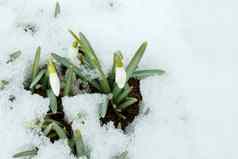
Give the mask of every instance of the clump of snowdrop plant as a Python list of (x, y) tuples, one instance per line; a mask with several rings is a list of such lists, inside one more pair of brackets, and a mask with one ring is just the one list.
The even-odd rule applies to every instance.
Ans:
[[(31, 77), (25, 81), (24, 85), (26, 89), (31, 91), (32, 93), (36, 93), (41, 95), (44, 97), (48, 97), (50, 102), (49, 105), (49, 110), (46, 115), (43, 119), (38, 119), (34, 121), (27, 124), (27, 127), (31, 129), (35, 129), (39, 130), (53, 142), (60, 139), (65, 140), (68, 145), (71, 149), (72, 153), (79, 158), (89, 159), (88, 151), (85, 146), (79, 129), (73, 132), (72, 127), (71, 129), (71, 124), (67, 122), (64, 118), (64, 114), (61, 99), (62, 96), (67, 96), (71, 95), (72, 85), (72, 81), (74, 76), (74, 72), (73, 72), (71, 67), (65, 70), (58, 71), (53, 58), (49, 55), (47, 64), (41, 67), (40, 64), (41, 49), (39, 46), (36, 51), (34, 61), (32, 67)], [(13, 157), (15, 158), (26, 157), (30, 158), (36, 156), (39, 148), (33, 147), (32, 149), (16, 153)], [(61, 73), (61, 78), (59, 77), (58, 73)]]
[[(113, 65), (111, 71), (107, 75), (103, 70), (101, 66), (100, 62), (96, 54), (91, 45), (83, 33), (76, 34), (70, 30), (74, 40), (69, 56), (69, 58), (62, 57), (56, 54), (52, 54), (52, 57), (63, 66), (67, 68), (72, 68), (73, 72), (83, 81), (87, 82), (90, 86), (94, 92), (108, 94), (108, 99), (106, 103), (101, 105), (99, 111), (100, 118), (104, 118), (107, 114), (109, 105), (111, 105), (119, 118), (127, 119), (122, 113), (124, 109), (126, 109), (134, 104), (139, 102), (139, 99), (130, 95), (133, 90), (133, 86), (129, 85), (129, 81), (132, 79), (140, 80), (145, 78), (149, 76), (157, 75), (161, 75), (165, 72), (159, 69), (139, 70), (138, 65), (142, 58), (147, 46), (147, 42), (142, 43), (142, 44), (138, 49), (135, 54), (129, 62), (129, 64), (125, 67), (123, 55), (120, 51), (115, 52), (113, 58)], [(89, 69), (94, 70), (97, 75), (97, 79), (93, 79), (88, 76), (83, 75), (83, 73), (80, 69), (81, 67), (85, 67)]]

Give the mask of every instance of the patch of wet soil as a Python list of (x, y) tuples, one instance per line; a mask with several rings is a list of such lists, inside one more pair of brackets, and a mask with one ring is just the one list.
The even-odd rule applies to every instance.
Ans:
[(132, 123), (135, 118), (139, 113), (140, 102), (142, 101), (142, 97), (140, 89), (140, 81), (136, 79), (131, 79), (127, 82), (129, 82), (129, 85), (133, 87), (133, 88), (130, 94), (128, 95), (131, 97), (137, 98), (137, 102), (134, 104), (128, 107), (121, 112), (120, 112), (125, 118), (119, 116), (117, 112), (115, 110), (112, 105), (112, 102), (109, 102), (108, 107), (108, 111), (105, 117), (100, 119), (102, 124), (102, 125), (107, 123), (111, 121), (113, 122), (115, 127), (118, 127), (122, 129), (123, 130), (131, 123)]

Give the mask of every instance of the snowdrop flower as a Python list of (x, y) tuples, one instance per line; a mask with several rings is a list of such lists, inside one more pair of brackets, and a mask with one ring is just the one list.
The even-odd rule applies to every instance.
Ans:
[(124, 60), (122, 54), (116, 54), (115, 61), (115, 80), (119, 88), (123, 88), (125, 86), (127, 78), (126, 72), (124, 68)]
[(73, 44), (69, 49), (69, 57), (71, 61), (74, 65), (78, 66), (82, 63), (81, 62), (78, 57), (79, 56), (78, 49), (78, 42), (76, 41), (74, 41)]
[(50, 85), (52, 90), (55, 95), (55, 96), (59, 96), (60, 90), (60, 81), (56, 71), (55, 65), (54, 65), (51, 56), (48, 61), (48, 69), (49, 79)]

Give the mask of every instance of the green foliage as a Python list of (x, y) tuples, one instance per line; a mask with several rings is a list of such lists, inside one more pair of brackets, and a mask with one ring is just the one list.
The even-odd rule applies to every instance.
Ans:
[(42, 48), (38, 47), (35, 54), (34, 61), (32, 67), (32, 79), (33, 81), (38, 73), (39, 69), (40, 57), (41, 53), (41, 49)]
[(65, 77), (65, 81), (64, 92), (64, 96), (69, 96), (71, 92), (73, 85), (72, 84), (74, 81), (74, 72), (72, 67), (70, 67), (66, 72)]
[(129, 64), (128, 65), (126, 70), (127, 74), (127, 79), (128, 81), (131, 77), (131, 76), (136, 69), (139, 63), (143, 56), (147, 46), (147, 42), (144, 42), (139, 48), (136, 52), (132, 59), (131, 59)]
[(57, 18), (61, 11), (61, 8), (59, 2), (56, 2), (54, 14), (54, 17)]
[(6, 89), (5, 88), (9, 83), (9, 81), (5, 80), (0, 80), (0, 90)]
[(132, 75), (130, 76), (133, 78), (140, 79), (138, 80), (144, 79), (150, 76), (161, 75), (162, 75), (166, 72), (164, 70), (156, 69), (151, 69), (149, 70), (138, 70), (134, 71)]
[(44, 69), (42, 70), (41, 70), (33, 80), (29, 88), (32, 90), (33, 90), (33, 89), (36, 85), (41, 79), (44, 75), (46, 72), (46, 70)]
[(82, 138), (81, 133), (79, 129), (77, 129), (74, 133), (74, 135), (73, 139), (75, 144), (76, 150), (76, 156), (79, 157), (85, 156), (87, 155), (85, 146)]
[(9, 59), (6, 63), (8, 64), (14, 61), (18, 58), (19, 58), (22, 53), (19, 49), (18, 51), (16, 51), (9, 55)]
[(37, 155), (38, 149), (39, 148), (35, 147), (33, 149), (20, 152), (13, 155), (13, 158), (28, 157), (33, 157)]
[(126, 151), (117, 156), (113, 157), (113, 159), (129, 159), (128, 155), (128, 151)]
[[(109, 99), (104, 103), (100, 105), (99, 110), (100, 117), (105, 117), (108, 109), (108, 105), (109, 101), (110, 101), (115, 109), (118, 113), (124, 109), (132, 105), (139, 100), (130, 95), (133, 89), (134, 88), (127, 83), (123, 88), (119, 88), (115, 80), (116, 71), (116, 67), (123, 67), (123, 54), (119, 51), (115, 52), (113, 58), (113, 63), (111, 71), (107, 76), (103, 71), (99, 60), (96, 54), (88, 40), (83, 33), (79, 33), (79, 35), (75, 34), (73, 31), (69, 30), (75, 41), (79, 44), (78, 50), (82, 52), (82, 57), (86, 62), (89, 67), (96, 70), (99, 76), (96, 80), (89, 77), (85, 76), (79, 68), (71, 63), (69, 59), (53, 54), (52, 55), (59, 63), (68, 68), (72, 68), (73, 72), (82, 80), (89, 83), (93, 87), (96, 89), (96, 92), (108, 94), (113, 98)], [(129, 79), (133, 78), (141, 80), (149, 76), (160, 75), (164, 74), (163, 70), (156, 69), (146, 70), (137, 70), (139, 64), (143, 56), (147, 46), (147, 42), (143, 42), (136, 52), (125, 69), (126, 73), (126, 81), (128, 82)], [(82, 63), (83, 66), (86, 63)]]
[(54, 113), (56, 113), (58, 109), (57, 98), (54, 94), (52, 90), (50, 89), (48, 89), (47, 92), (47, 97), (48, 95), (50, 102), (50, 106), (49, 104), (50, 110)]

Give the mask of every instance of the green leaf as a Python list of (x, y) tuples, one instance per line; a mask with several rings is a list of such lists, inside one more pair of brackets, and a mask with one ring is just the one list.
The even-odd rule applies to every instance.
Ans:
[(50, 106), (49, 104), (50, 110), (54, 113), (56, 113), (58, 109), (57, 100), (57, 99), (52, 90), (50, 89), (47, 90), (47, 95), (48, 95), (50, 102)]
[(55, 123), (52, 123), (52, 129), (56, 132), (60, 139), (66, 139), (67, 137), (64, 129)]
[(99, 109), (99, 116), (100, 118), (104, 118), (106, 115), (108, 108), (109, 99), (107, 98), (106, 97), (105, 102), (104, 100), (101, 104), (100, 102)]
[(60, 13), (61, 12), (61, 8), (59, 2), (56, 2), (55, 10), (54, 13), (54, 17), (57, 18), (57, 17)]
[(81, 133), (79, 129), (77, 129), (74, 134), (74, 140), (76, 148), (76, 155), (77, 157), (86, 156), (86, 151), (84, 143), (82, 138)]
[(111, 89), (107, 80), (106, 76), (103, 71), (101, 67), (100, 63), (91, 45), (87, 39), (84, 35), (83, 33), (79, 33), (79, 37), (73, 32), (70, 29), (69, 31), (75, 39), (76, 40), (78, 41), (83, 52), (86, 58), (86, 61), (89, 62), (90, 66), (96, 69), (100, 76), (99, 80), (100, 86), (98, 89), (100, 91), (104, 93), (110, 93), (111, 91)]
[(156, 69), (151, 69), (149, 70), (137, 70), (134, 72), (133, 73), (131, 76), (133, 78), (139, 79), (140, 80), (146, 78), (150, 76), (152, 76), (159, 75), (157, 76), (162, 75), (166, 72), (164, 70)]
[(79, 35), (80, 41), (79, 39), (80, 46), (85, 54), (86, 58), (88, 58), (90, 61), (91, 65), (92, 65), (96, 68), (97, 68), (101, 67), (98, 59), (91, 45), (83, 33), (80, 32)]
[(19, 50), (17, 51), (16, 51), (9, 55), (9, 59), (6, 63), (8, 64), (14, 61), (19, 57), (21, 57), (19, 56), (23, 53)]
[(103, 71), (101, 67), (100, 63), (95, 53), (86, 37), (85, 37), (83, 33), (79, 33), (80, 40), (79, 42), (82, 49), (86, 57), (90, 63), (94, 68), (98, 70), (98, 72), (100, 75), (100, 80), (99, 78), (100, 86), (101, 88), (103, 93), (110, 93), (111, 91), (111, 89), (107, 80), (106, 76)]
[(116, 85), (118, 84), (114, 83), (113, 92), (112, 91), (113, 97), (113, 101), (115, 101), (116, 100), (118, 96), (121, 92), (123, 89), (121, 89)]
[(35, 86), (41, 79), (44, 75), (46, 71), (45, 69), (44, 69), (40, 71), (37, 76), (33, 79), (32, 78), (32, 82), (30, 86), (31, 91)]
[(38, 73), (39, 69), (40, 58), (41, 54), (41, 49), (42, 48), (38, 47), (35, 54), (34, 61), (32, 67), (32, 81), (33, 81)]
[(127, 97), (123, 103), (118, 106), (120, 109), (124, 109), (132, 105), (138, 101), (136, 98), (131, 97)]
[(145, 50), (147, 46), (147, 42), (144, 42), (139, 48), (136, 52), (135, 54), (128, 65), (126, 70), (127, 74), (127, 80), (129, 80), (131, 76), (136, 69), (138, 65), (144, 54)]
[(73, 69), (71, 66), (66, 72), (65, 79), (66, 83), (64, 87), (64, 96), (69, 96), (69, 95), (72, 90), (73, 78), (74, 74)]
[(45, 128), (43, 133), (47, 136), (50, 132), (52, 129), (52, 124), (50, 124)]
[(117, 104), (121, 103), (129, 94), (132, 90), (133, 87), (131, 87), (127, 84), (123, 90), (115, 100)]
[(32, 157), (37, 155), (38, 149), (36, 146), (35, 148), (34, 148), (31, 150), (24, 151), (17, 153), (14, 155), (13, 154), (13, 158), (26, 157)]
[(84, 76), (79, 68), (78, 68), (70, 62), (69, 61), (68, 59), (60, 56), (56, 54), (52, 54), (52, 57), (61, 64), (67, 68), (73, 67), (72, 68), (73, 70), (78, 77), (79, 75), (79, 78), (86, 82), (90, 83), (92, 86), (99, 90), (100, 90), (100, 88), (98, 84), (89, 77), (88, 76)]
[(80, 38), (77, 36), (79, 35), (77, 35), (71, 30), (69, 30), (70, 33), (78, 43), (80, 42)]
[(129, 159), (128, 155), (128, 151), (126, 151), (122, 153), (118, 156), (116, 156), (112, 159)]
[(0, 80), (0, 90), (1, 90), (5, 89), (6, 85), (10, 84), (9, 83), (9, 81), (5, 80)]
[(45, 73), (43, 78), (42, 81), (43, 88), (46, 90), (49, 88), (49, 75), (47, 70), (46, 73)]

